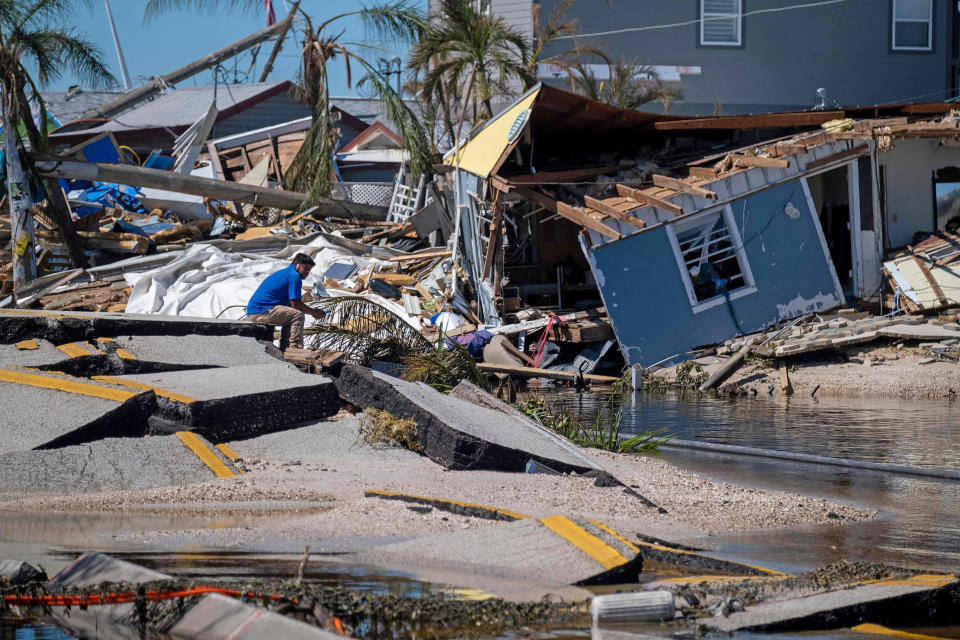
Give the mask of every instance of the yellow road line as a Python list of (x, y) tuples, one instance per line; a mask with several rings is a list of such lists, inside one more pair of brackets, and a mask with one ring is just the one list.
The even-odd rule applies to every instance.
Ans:
[(653, 582), (658, 583), (681, 584), (698, 584), (702, 583), (717, 584), (724, 584), (742, 582), (774, 582), (784, 580), (786, 577), (778, 576), (756, 576), (752, 575), (748, 576), (696, 575), (687, 575), (669, 578), (662, 578)]
[(38, 340), (34, 339), (28, 339), (16, 343), (15, 347), (19, 350), (35, 350), (39, 348)]
[(101, 398), (121, 403), (135, 396), (133, 392), (82, 382), (77, 379), (65, 379), (58, 376), (46, 376), (5, 369), (0, 369), (0, 381), (41, 388), (45, 388), (75, 394)]
[(93, 379), (103, 382), (136, 389), (153, 391), (156, 395), (164, 397), (174, 401), (189, 404), (197, 401), (197, 399), (192, 397), (166, 390), (154, 387), (150, 385), (110, 376), (93, 376)]
[(894, 630), (880, 625), (870, 623), (866, 623), (852, 627), (852, 630), (856, 632), (880, 635), (886, 635), (900, 638), (904, 638), (916, 640), (948, 640), (947, 638), (906, 632)]
[[(642, 541), (630, 541), (600, 522), (590, 520), (591, 523), (623, 542), (630, 548), (638, 553), (642, 551), (641, 547), (645, 547), (661, 551), (698, 557), (711, 557), (700, 553), (675, 548)], [(763, 567), (749, 564), (737, 561), (723, 561), (728, 563), (746, 567), (763, 572), (772, 576), (785, 577), (790, 577), (788, 574)]]
[[(136, 357), (129, 351), (120, 347), (116, 347), (114, 351), (119, 358), (123, 359), (136, 360)], [(97, 343), (116, 343), (116, 339), (109, 337), (105, 337), (101, 338), (97, 338)]]
[(606, 569), (612, 569), (628, 562), (626, 558), (615, 549), (599, 538), (588, 532), (564, 516), (556, 515), (539, 519), (541, 523), (589, 555)]
[(464, 502), (446, 499), (408, 494), (398, 493), (381, 490), (365, 490), (365, 494), (373, 494), (378, 496), (396, 498), (408, 498), (431, 503), (440, 503), (454, 505), (461, 507), (488, 511), (497, 513), (516, 520), (530, 518), (531, 516), (491, 506)]
[(243, 475), (245, 472), (236, 465), (237, 461), (241, 460), (241, 457), (225, 443), (215, 445), (216, 447), (234, 466), (239, 474)]
[(220, 478), (232, 477), (236, 474), (225, 464), (216, 455), (198, 436), (191, 432), (187, 431), (181, 431), (176, 434), (185, 445)]
[(67, 355), (68, 357), (73, 358), (93, 355), (97, 355), (100, 353), (88, 343), (82, 342), (74, 342), (57, 346), (57, 348)]

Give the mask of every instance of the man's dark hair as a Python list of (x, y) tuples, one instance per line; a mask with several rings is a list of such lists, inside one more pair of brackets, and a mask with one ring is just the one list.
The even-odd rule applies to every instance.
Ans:
[(297, 253), (293, 258), (292, 262), (297, 263), (297, 262), (308, 265), (313, 266), (315, 265), (315, 261), (308, 255), (303, 253)]

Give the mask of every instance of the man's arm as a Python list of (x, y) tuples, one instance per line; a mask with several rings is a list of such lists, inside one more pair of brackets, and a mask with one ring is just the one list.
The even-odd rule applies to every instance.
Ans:
[(323, 319), (326, 314), (323, 310), (319, 310), (311, 308), (300, 300), (291, 298), (289, 306), (306, 314), (318, 319)]

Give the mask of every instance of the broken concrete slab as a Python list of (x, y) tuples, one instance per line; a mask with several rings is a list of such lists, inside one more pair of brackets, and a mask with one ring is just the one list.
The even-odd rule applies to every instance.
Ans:
[(268, 341), (273, 339), (273, 328), (268, 325), (239, 321), (187, 317), (138, 314), (46, 311), (40, 310), (0, 309), (0, 344), (8, 344), (31, 338), (44, 339), (57, 344), (121, 335), (167, 335), (171, 336), (192, 334), (216, 336), (231, 335), (250, 337)]
[(373, 407), (417, 423), (419, 440), (425, 455), (449, 469), (480, 469), (522, 472), (528, 460), (532, 459), (561, 472), (584, 472), (595, 468), (553, 439), (498, 411), (478, 406), (455, 397), (445, 395), (426, 385), (408, 382), (354, 365), (345, 365), (337, 382), (337, 388), (344, 399), (362, 408)]
[(335, 639), (342, 640), (343, 637), (286, 616), (250, 605), (220, 594), (209, 594), (188, 610), (180, 620), (166, 630), (171, 637), (187, 640), (237, 640), (271, 638), (281, 638), (293, 640), (310, 640)]
[(708, 629), (725, 632), (744, 631), (797, 631), (849, 627), (866, 622), (892, 626), (917, 623), (920, 619), (932, 625), (960, 622), (960, 586), (955, 575), (923, 574), (904, 579), (892, 579), (866, 582), (827, 592), (797, 598), (782, 598), (753, 605), (745, 611), (733, 613), (727, 618), (720, 617), (704, 620), (703, 625)]
[(74, 445), (110, 437), (138, 437), (147, 433), (147, 419), (156, 410), (156, 398), (152, 392), (125, 388), (110, 384), (62, 375), (12, 367), (1, 367), (0, 372), (0, 406), (4, 406), (4, 415), (7, 426), (0, 444), (0, 453)]
[[(382, 562), (400, 568), (413, 569), (419, 573), (426, 569), (456, 570), (471, 576), (518, 582), (535, 583), (545, 587), (580, 586), (595, 584), (617, 584), (635, 581), (642, 570), (642, 559), (620, 543), (599, 536), (596, 527), (560, 516), (540, 519), (528, 518), (456, 532), (439, 533), (378, 547), (358, 555), (362, 561)], [(508, 597), (494, 588), (494, 593)]]
[(282, 354), (271, 342), (258, 340), (251, 337), (236, 335), (213, 336), (207, 335), (187, 334), (189, 335), (117, 335), (113, 344), (131, 358), (142, 361), (187, 367), (225, 367), (275, 363), (282, 360)]
[(290, 425), (332, 416), (339, 411), (340, 403), (336, 388), (330, 379), (322, 376), (302, 373), (292, 366), (279, 361), (268, 364), (104, 377), (97, 379), (135, 388), (153, 390), (157, 396), (159, 417), (169, 421), (171, 429), (180, 430), (185, 427), (195, 431), (216, 442), (247, 438), (278, 430)]
[[(195, 484), (215, 480), (219, 475), (177, 436), (160, 436), (147, 438), (109, 438), (86, 444), (41, 451), (24, 451), (0, 454), (0, 492), (9, 495), (39, 493), (63, 494), (121, 490), (134, 491), (167, 486)], [(202, 452), (209, 457), (218, 453), (210, 443), (201, 439)], [(228, 461), (217, 455), (221, 464), (229, 465)]]
[(878, 331), (879, 335), (895, 338), (914, 340), (921, 340), (925, 341), (958, 338), (957, 332), (942, 326), (925, 323), (920, 324), (906, 323), (900, 323), (887, 326)]
[(35, 341), (37, 345), (37, 349), (26, 350), (20, 349), (14, 344), (0, 344), (0, 363), (6, 366), (34, 367), (59, 363), (71, 358), (50, 341), (40, 339)]

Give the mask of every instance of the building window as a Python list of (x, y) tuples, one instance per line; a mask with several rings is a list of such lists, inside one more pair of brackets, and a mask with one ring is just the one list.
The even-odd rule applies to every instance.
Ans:
[(893, 7), (892, 38), (894, 50), (917, 51), (927, 51), (932, 50), (933, 0), (893, 0)]
[(695, 311), (712, 306), (711, 301), (720, 302), (731, 294), (746, 294), (753, 290), (754, 282), (729, 208), (724, 208), (703, 216), (699, 216), (694, 220), (668, 226), (676, 258), (681, 271), (690, 301)]
[(742, 29), (741, 0), (700, 0), (700, 44), (715, 46), (739, 46), (742, 40), (741, 35)]

